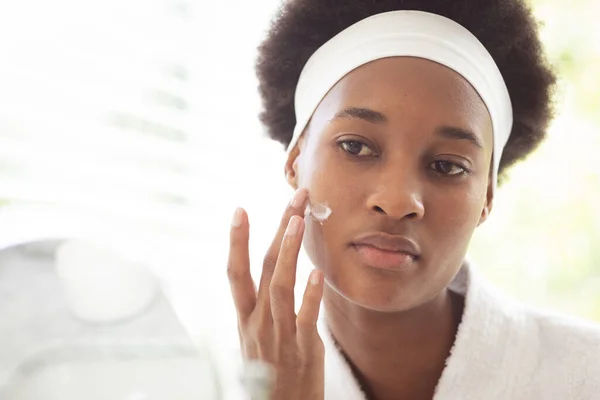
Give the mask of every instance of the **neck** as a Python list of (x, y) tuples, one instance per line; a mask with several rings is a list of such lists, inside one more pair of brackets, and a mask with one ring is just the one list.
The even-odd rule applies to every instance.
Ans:
[(327, 317), (327, 322), (333, 336), (353, 370), (356, 378), (369, 398), (380, 400), (387, 399), (431, 399), (453, 345), (464, 306), (462, 297), (449, 291), (445, 290), (429, 302), (411, 310), (392, 313), (373, 311), (349, 302), (330, 288), (325, 288), (324, 301)]

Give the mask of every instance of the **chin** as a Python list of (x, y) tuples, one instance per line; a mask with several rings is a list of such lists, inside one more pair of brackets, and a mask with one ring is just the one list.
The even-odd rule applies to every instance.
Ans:
[(423, 294), (427, 292), (425, 288), (416, 287), (414, 280), (399, 276), (397, 272), (373, 270), (375, 271), (362, 271), (362, 273), (346, 274), (342, 275), (325, 273), (327, 285), (334, 294), (355, 305), (369, 310), (381, 312), (401, 312), (415, 308), (428, 300)]

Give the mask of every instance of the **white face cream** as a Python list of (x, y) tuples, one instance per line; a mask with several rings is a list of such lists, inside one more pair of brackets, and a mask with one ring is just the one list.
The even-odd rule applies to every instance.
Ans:
[(322, 203), (310, 200), (305, 213), (305, 217), (310, 216), (316, 221), (322, 224), (327, 220), (332, 213), (331, 209), (326, 203)]

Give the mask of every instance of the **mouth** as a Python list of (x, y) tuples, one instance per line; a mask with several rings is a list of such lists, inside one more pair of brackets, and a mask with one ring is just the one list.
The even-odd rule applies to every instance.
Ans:
[(406, 270), (414, 266), (420, 256), (420, 252), (417, 245), (407, 237), (385, 234), (387, 233), (376, 233), (363, 236), (354, 241), (351, 246), (356, 252), (360, 260), (365, 264), (374, 268), (399, 271)]
[(361, 260), (367, 265), (376, 268), (390, 270), (399, 270), (397, 271), (405, 270), (413, 266), (416, 260), (416, 257), (410, 254), (398, 251), (393, 251), (383, 250), (372, 246), (364, 245), (352, 245), (357, 252)]

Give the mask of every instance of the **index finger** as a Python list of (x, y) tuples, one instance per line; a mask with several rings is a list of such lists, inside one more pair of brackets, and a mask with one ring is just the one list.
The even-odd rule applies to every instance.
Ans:
[(276, 264), (277, 264), (284, 235), (290, 220), (295, 215), (303, 217), (308, 198), (308, 190), (301, 188), (296, 191), (292, 200), (288, 206), (282, 218), (277, 232), (265, 256), (263, 264), (263, 268), (258, 291), (258, 302), (269, 301), (270, 294), (269, 288)]

